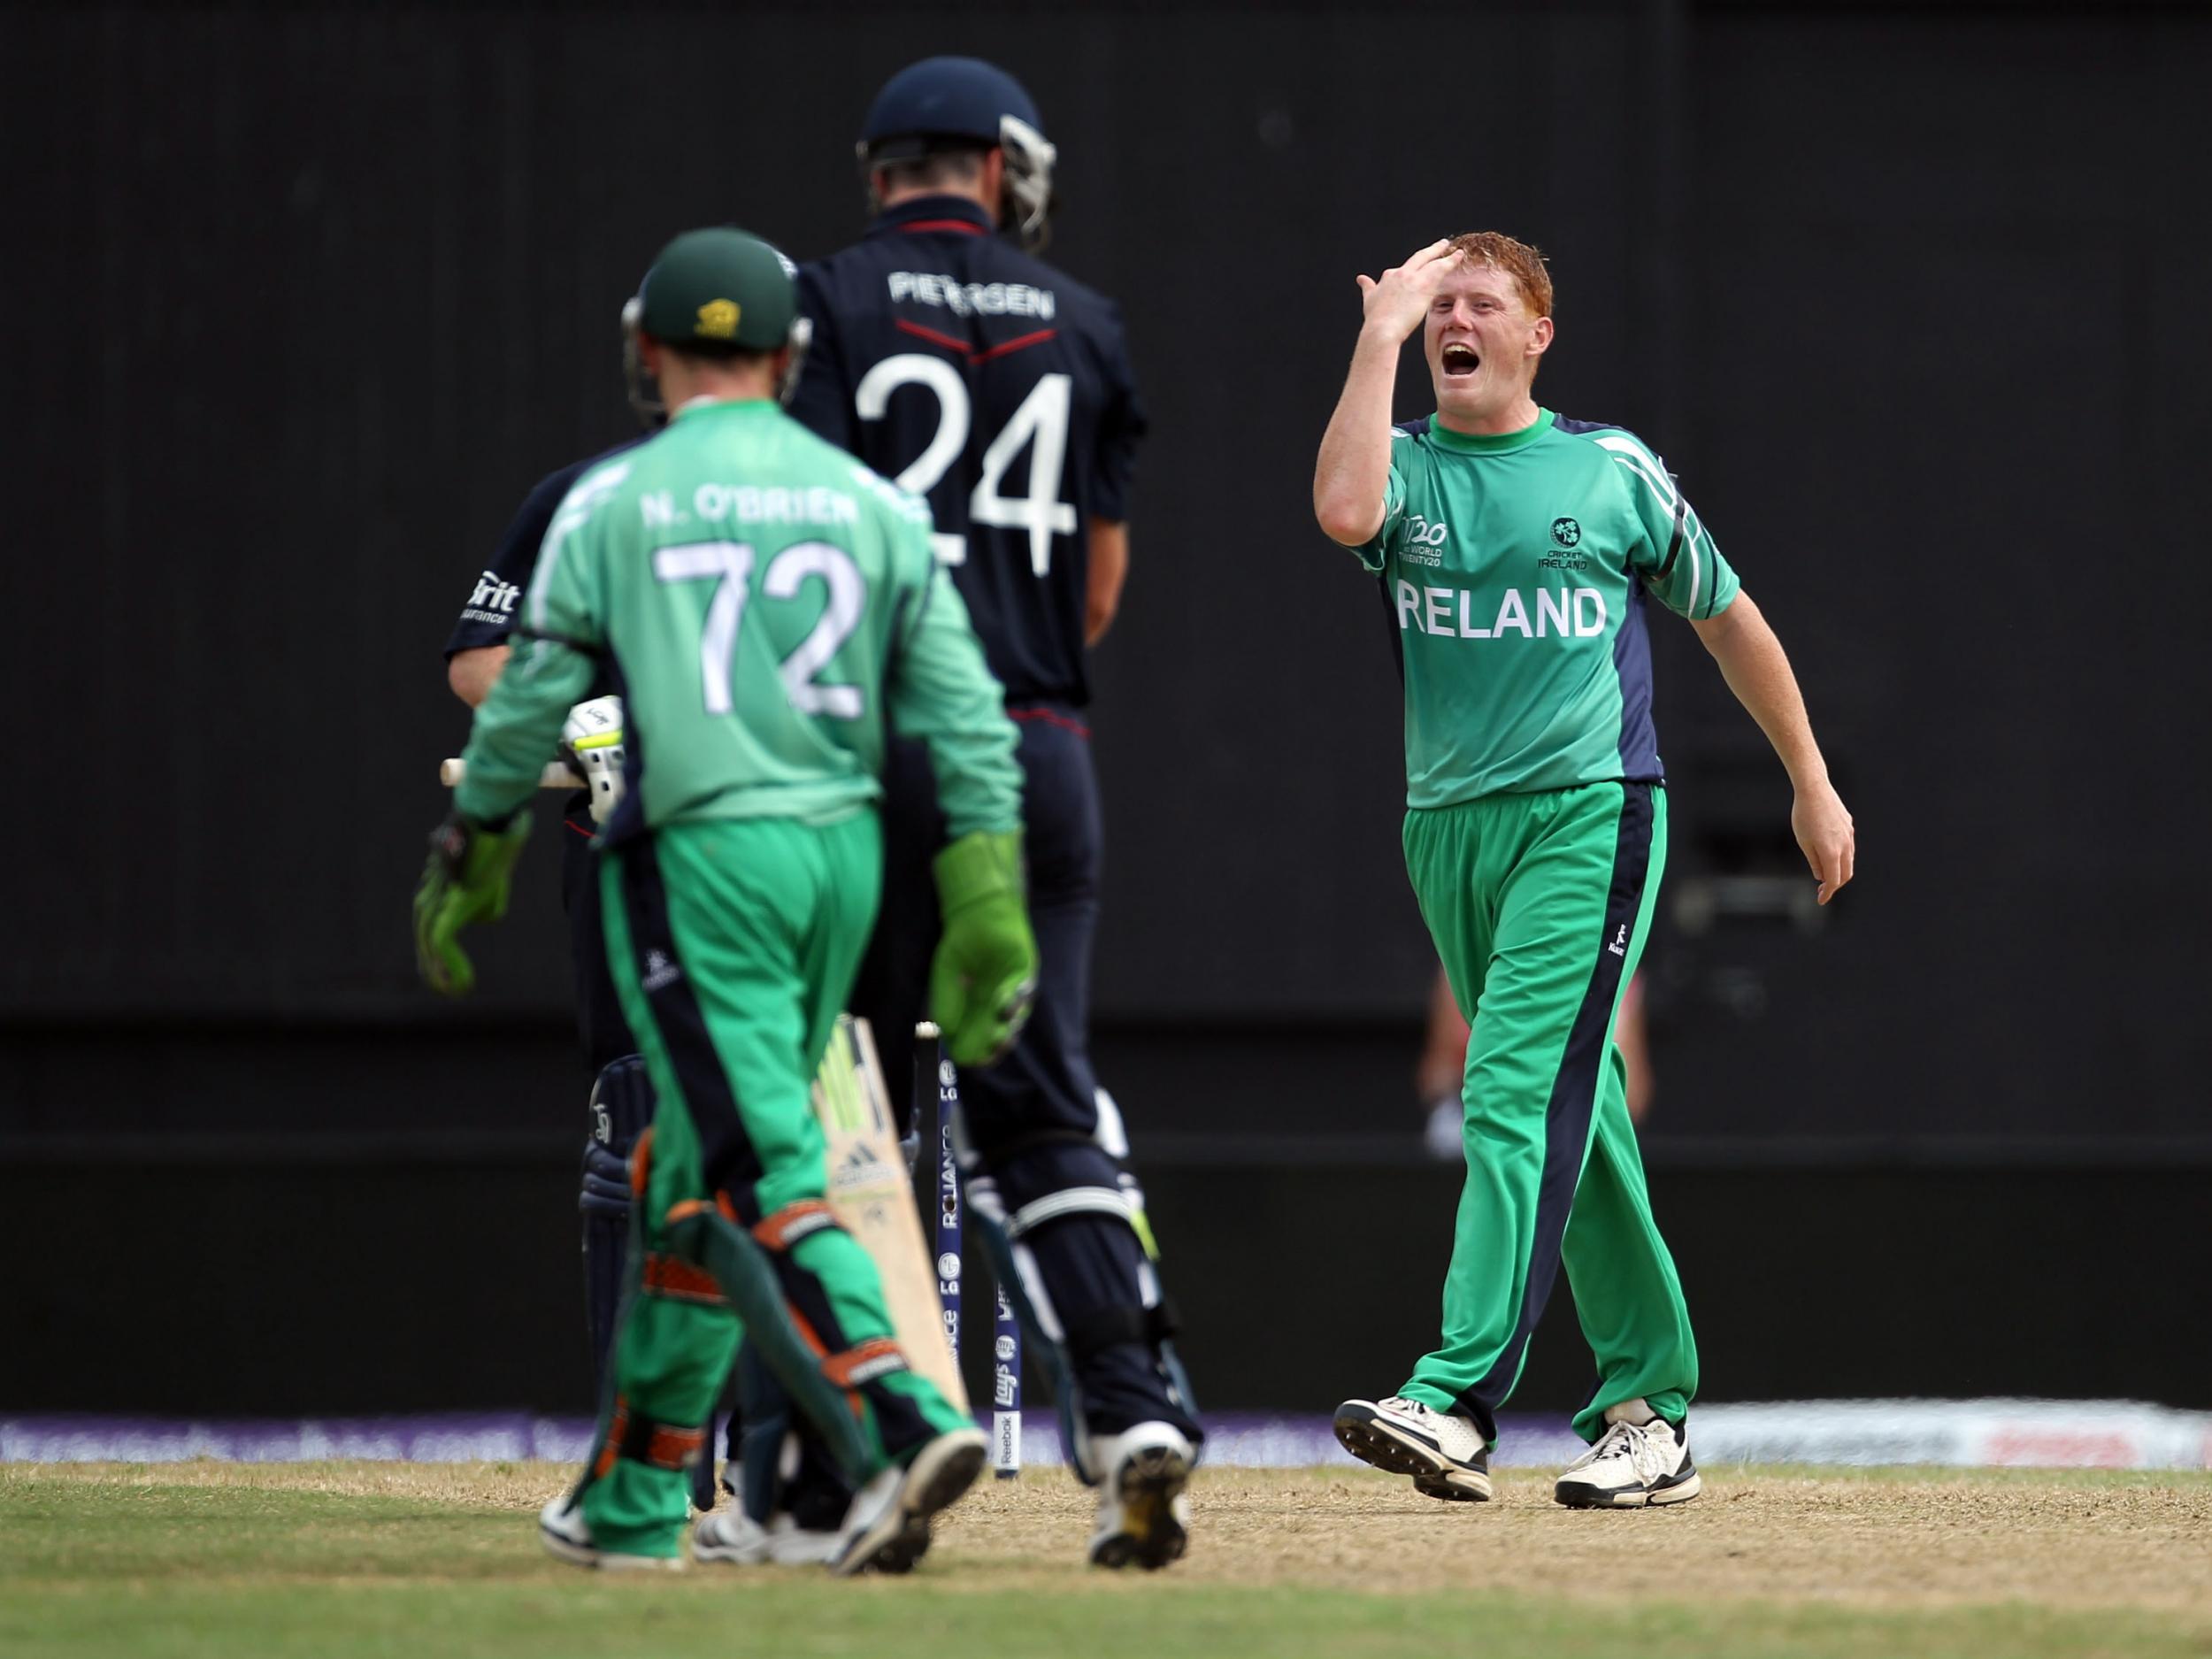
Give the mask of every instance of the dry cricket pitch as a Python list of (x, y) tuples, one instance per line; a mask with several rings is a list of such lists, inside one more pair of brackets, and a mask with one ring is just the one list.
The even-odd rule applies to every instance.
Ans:
[(191, 1659), (242, 1654), (609, 1659), (722, 1650), (764, 1658), (926, 1650), (956, 1659), (1114, 1655), (1122, 1659), (1233, 1659), (1233, 1655), (1540, 1655), (1550, 1659), (1901, 1655), (2008, 1659), (2013, 1655), (2212, 1656), (2212, 1474), (1707, 1467), (1698, 1501), (1653, 1511), (1571, 1512), (1549, 1502), (1549, 1470), (1502, 1470), (1494, 1503), (1444, 1505), (1364, 1468), (1200, 1471), (1190, 1557), (1161, 1575), (1099, 1573), (1080, 1564), (1092, 1501), (1058, 1470), (980, 1486), (941, 1523), (932, 1555), (909, 1578), (836, 1582), (817, 1569), (696, 1569), (682, 1576), (586, 1574), (549, 1561), (534, 1541), (534, 1511), (569, 1475), (547, 1464), (202, 1463), (0, 1466), (0, 1653)]

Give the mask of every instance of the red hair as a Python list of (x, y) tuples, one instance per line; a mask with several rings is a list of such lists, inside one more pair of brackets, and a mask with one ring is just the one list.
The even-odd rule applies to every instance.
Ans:
[(1554, 297), (1553, 286), (1543, 256), (1538, 249), (1498, 231), (1478, 231), (1451, 237), (1449, 246), (1463, 255), (1468, 266), (1483, 265), (1500, 271), (1512, 279), (1532, 317), (1546, 318), (1551, 315)]

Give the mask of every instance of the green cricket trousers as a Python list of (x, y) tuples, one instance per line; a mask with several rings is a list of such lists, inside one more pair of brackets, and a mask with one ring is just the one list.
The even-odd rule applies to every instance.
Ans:
[(580, 1500), (596, 1543), (622, 1554), (677, 1554), (688, 1499), (687, 1471), (741, 1337), (750, 1340), (857, 1484), (967, 1419), (907, 1365), (895, 1343), (875, 1264), (827, 1209), (823, 1136), (810, 1107), (810, 1086), (870, 934), (879, 896), (882, 839), (870, 810), (819, 827), (784, 818), (708, 820), (674, 824), (603, 855), (601, 876), (608, 956), (618, 995), (658, 1096), (654, 1125), (633, 1156), (631, 1279), (615, 1339), (610, 1383)]
[(1600, 1376), (1575, 1423), (1578, 1433), (1595, 1440), (1607, 1407), (1640, 1396), (1668, 1422), (1680, 1422), (1698, 1379), (1694, 1344), (1676, 1271), (1654, 1220), (1625, 1101), (1625, 1064), (1610, 1038), (1617, 1004), (1642, 952), (1664, 861), (1665, 792), (1651, 784), (1607, 782), (1544, 793), (1494, 795), (1451, 807), (1409, 810), (1402, 838), (1410, 879), (1459, 1008), (1471, 1025), (1463, 1087), (1466, 1172), (1443, 1297), (1441, 1340), (1399, 1392), (1438, 1409), (1462, 1411), (1494, 1443), (1495, 1413), (1517, 1384), (1530, 1338), (1563, 1262)]

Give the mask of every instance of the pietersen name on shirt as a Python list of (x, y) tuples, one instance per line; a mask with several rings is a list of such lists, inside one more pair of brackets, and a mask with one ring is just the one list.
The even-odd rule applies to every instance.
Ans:
[(1019, 283), (964, 283), (950, 275), (899, 271), (887, 273), (888, 294), (894, 303), (910, 301), (946, 309), (959, 316), (1012, 316), (1051, 320), (1056, 313), (1055, 292)]

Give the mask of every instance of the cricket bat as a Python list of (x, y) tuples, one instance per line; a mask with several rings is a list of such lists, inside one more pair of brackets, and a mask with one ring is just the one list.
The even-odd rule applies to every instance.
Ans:
[[(849, 1014), (841, 1014), (812, 1088), (812, 1106), (824, 1134), (828, 1202), (839, 1223), (862, 1245), (877, 1266), (897, 1343), (911, 1369), (931, 1381), (963, 1413), (970, 1409), (964, 1387), (947, 1338), (933, 1263), (926, 1248), (909, 1175), (869, 1026)], [(582, 782), (564, 763), (549, 764), (540, 780), (543, 788), (582, 787)], [(441, 783), (456, 787), (466, 774), (463, 761), (449, 757), (441, 764)]]
[(895, 1339), (910, 1368), (935, 1386), (964, 1414), (971, 1408), (947, 1338), (934, 1268), (925, 1245), (910, 1174), (895, 1131), (895, 1122), (868, 1024), (848, 1014), (841, 1014), (813, 1088), (812, 1103), (825, 1137), (828, 1202), (838, 1221), (864, 1248), (878, 1267)]

